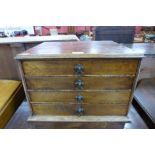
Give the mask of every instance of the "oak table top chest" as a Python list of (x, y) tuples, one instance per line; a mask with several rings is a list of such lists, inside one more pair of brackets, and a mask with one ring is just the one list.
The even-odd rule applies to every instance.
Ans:
[(17, 55), (16, 58), (18, 62), (20, 72), (27, 99), (30, 105), (32, 112), (32, 116), (29, 117), (29, 121), (58, 122), (125, 122), (130, 120), (127, 115), (132, 99), (141, 60), (143, 53), (134, 51), (122, 45), (109, 41), (93, 41), (83, 42), (80, 41), (76, 42), (54, 42), (43, 43), (22, 53)]

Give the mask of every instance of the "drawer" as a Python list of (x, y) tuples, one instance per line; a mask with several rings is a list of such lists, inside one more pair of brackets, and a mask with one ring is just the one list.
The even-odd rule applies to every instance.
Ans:
[(28, 89), (45, 89), (60, 90), (64, 89), (63, 90), (67, 89), (72, 90), (89, 90), (96, 89), (94, 90), (112, 89), (131, 89), (131, 88), (133, 84), (134, 77), (102, 77), (98, 76), (100, 77), (56, 77), (32, 78), (28, 78), (26, 81)]
[(80, 92), (76, 91), (31, 91), (29, 92), (30, 96), (31, 102), (48, 102), (65, 103), (76, 103), (77, 101), (77, 96), (82, 96), (83, 99), (82, 100), (83, 103), (95, 103), (114, 104), (128, 104), (131, 92), (132, 91), (127, 90), (125, 91), (84, 91)]
[(51, 60), (44, 60), (46, 61), (40, 60), (41, 61), (35, 60), (26, 60), (22, 62), (24, 73), (25, 75), (32, 76), (47, 76), (66, 75), (135, 75), (137, 69), (138, 63), (138, 59), (61, 59), (55, 59)]
[[(83, 104), (82, 106), (84, 110), (84, 115), (126, 115), (128, 110), (128, 105), (126, 104), (122, 105), (122, 104), (89, 104)], [(75, 104), (33, 104), (33, 110), (34, 114), (39, 115), (76, 115), (76, 111), (77, 105)]]

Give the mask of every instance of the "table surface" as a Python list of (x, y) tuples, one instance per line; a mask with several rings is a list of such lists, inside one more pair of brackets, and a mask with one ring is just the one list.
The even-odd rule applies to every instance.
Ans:
[(16, 58), (19, 59), (27, 59), (50, 58), (139, 58), (144, 56), (144, 55), (143, 51), (141, 51), (133, 50), (121, 44), (116, 43), (111, 41), (79, 41), (77, 42), (45, 42), (20, 54), (18, 54)]
[(63, 40), (61, 41), (75, 40), (75, 41), (79, 40), (77, 36), (75, 35), (54, 35), (52, 36), (30, 36), (18, 37), (14, 37), (0, 38), (0, 44), (5, 44), (20, 43), (30, 43), (39, 42), (54, 41), (58, 41)]

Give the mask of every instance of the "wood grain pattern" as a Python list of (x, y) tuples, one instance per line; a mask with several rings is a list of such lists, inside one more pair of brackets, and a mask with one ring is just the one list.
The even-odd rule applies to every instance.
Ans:
[[(76, 96), (81, 94), (84, 98), (81, 104), (85, 111), (85, 116), (103, 116), (107, 115), (112, 116), (126, 116), (129, 108), (129, 102), (131, 101), (133, 90), (135, 85), (134, 81), (135, 81), (140, 61), (143, 56), (143, 53), (131, 50), (121, 45), (115, 43), (111, 44), (104, 42), (99, 42), (95, 41), (89, 42), (80, 42), (57, 43), (43, 43), (15, 57), (21, 62), (23, 80), (25, 87), (25, 91), (30, 99), (29, 101), (32, 107), (33, 116), (43, 115), (45, 118), (48, 114), (51, 117), (56, 115), (61, 116), (71, 116), (76, 115), (75, 110), (78, 106)], [(76, 80), (82, 80), (84, 83), (84, 90), (76, 90), (74, 84)], [(78, 63), (83, 66), (83, 73), (79, 76), (75, 71), (75, 67)]]
[(16, 59), (38, 59), (42, 58), (46, 59), (53, 58), (139, 58), (144, 57), (144, 53), (140, 51), (136, 51), (132, 50), (131, 49), (119, 44), (108, 42), (110, 41), (80, 41), (76, 42), (58, 42), (52, 43), (54, 42), (49, 42), (43, 43), (36, 47), (32, 48), (29, 50), (23, 53), (16, 56)]
[[(84, 104), (81, 106), (85, 109), (85, 113), (84, 115), (102, 115), (126, 115), (127, 113), (127, 104)], [(75, 110), (77, 105), (75, 104), (33, 104), (33, 110), (35, 115), (57, 115), (61, 116), (66, 115), (76, 115), (76, 114)]]
[[(31, 115), (31, 113), (27, 102), (25, 100), (18, 109), (14, 116), (12, 118), (9, 122), (5, 128), (8, 129), (105, 129), (103, 128), (110, 129), (117, 129), (119, 128), (124, 129), (122, 128), (129, 129), (146, 129), (148, 128), (144, 121), (143, 120), (137, 112), (133, 106), (131, 106), (129, 110), (128, 117), (129, 118), (131, 122), (130, 123), (126, 123), (125, 122), (125, 126), (123, 126), (124, 123), (122, 122), (122, 126), (120, 126), (120, 123), (116, 122), (75, 122), (47, 122), (43, 121), (43, 122), (38, 121), (34, 122), (29, 122), (26, 120), (30, 117), (35, 117), (33, 116), (40, 117), (45, 116), (43, 115)], [(99, 116), (96, 118), (101, 117), (107, 117), (105, 116)], [(54, 117), (54, 115), (50, 115), (50, 117)], [(67, 117), (69, 117), (70, 116), (65, 116)], [(60, 116), (63, 117), (65, 117), (64, 116)], [(120, 116), (123, 117), (125, 116)], [(112, 115), (111, 117), (113, 117)]]
[(90, 77), (53, 77), (31, 78), (27, 78), (27, 81), (26, 79), (28, 89), (42, 89), (61, 90), (67, 89), (72, 90), (77, 90), (77, 86), (76, 88), (75, 83), (77, 80), (81, 80), (84, 82), (84, 86), (83, 89), (89, 90), (93, 90), (114, 89), (129, 89), (131, 88), (133, 83), (134, 77), (99, 77), (101, 76), (92, 77), (88, 76)]
[(28, 102), (29, 106), (31, 110), (32, 115), (33, 114), (32, 107), (32, 105), (30, 103), (30, 99), (29, 95), (27, 91), (26, 80), (25, 80), (23, 71), (21, 61), (18, 61), (19, 72), (20, 72), (21, 77), (23, 86), (25, 93), (26, 98)]
[(81, 117), (77, 116), (52, 116), (52, 117), (48, 115), (38, 115), (40, 116), (33, 115), (35, 116), (30, 116), (28, 119), (28, 121), (33, 122), (38, 122), (36, 121), (43, 122), (130, 122), (130, 119), (126, 116), (94, 116), (96, 117), (92, 116), (85, 116)]
[(52, 102), (65, 103), (67, 104), (72, 103), (76, 103), (76, 101), (75, 97), (78, 95), (82, 95), (84, 98), (84, 103), (90, 103), (88, 104), (94, 103), (111, 104), (127, 104), (129, 101), (129, 99), (131, 92), (127, 90), (128, 91), (90, 91), (86, 92), (82, 91), (79, 92), (75, 91), (51, 91), (33, 91), (29, 92), (30, 96), (31, 102)]
[(74, 68), (76, 64), (80, 64), (83, 65), (84, 69), (84, 75), (104, 75), (108, 74), (113, 75), (135, 75), (138, 63), (138, 60), (136, 59), (91, 59), (58, 59), (56, 60), (52, 59), (54, 60), (38, 61), (33, 61), (35, 60), (28, 61), (24, 61), (22, 62), (23, 68), (25, 75), (38, 76), (43, 76), (62, 75), (76, 75)]
[(141, 60), (140, 58), (139, 63), (137, 69), (135, 78), (133, 82), (132, 88), (131, 89), (131, 93), (129, 101), (129, 105), (128, 110), (131, 105), (133, 100), (134, 94), (134, 92), (136, 88), (139, 76), (140, 68), (141, 64)]

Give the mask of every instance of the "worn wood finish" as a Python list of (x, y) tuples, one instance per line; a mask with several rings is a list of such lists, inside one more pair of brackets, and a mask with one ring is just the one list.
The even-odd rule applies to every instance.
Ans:
[(112, 59), (61, 59), (63, 60), (58, 59), (56, 60), (36, 61), (30, 60), (32, 61), (24, 61), (22, 62), (24, 73), (25, 75), (38, 76), (43, 76), (62, 75), (76, 75), (74, 68), (76, 64), (80, 64), (83, 65), (84, 69), (84, 75), (110, 75), (135, 75), (138, 64), (138, 60), (136, 59), (126, 59), (128, 60), (122, 59), (116, 59), (118, 60)]
[[(5, 128), (8, 129), (80, 129), (106, 129), (124, 129), (122, 128), (129, 129), (146, 129), (148, 128), (144, 121), (143, 120), (139, 115), (133, 106), (131, 106), (129, 110), (128, 117), (128, 118), (132, 121), (128, 123), (120, 122), (82, 122), (54, 122), (39, 122), (37, 121), (33, 123), (34, 122), (28, 122), (27, 119), (31, 116), (31, 112), (27, 102), (25, 100), (18, 109), (14, 115)], [(37, 116), (38, 118), (38, 115)]]
[(141, 63), (141, 61), (139, 61), (139, 62), (136, 73), (135, 80), (134, 78), (133, 84), (131, 90), (131, 95), (130, 96), (128, 110), (130, 106), (131, 106), (133, 99), (135, 89), (138, 81), (140, 69)]
[(49, 114), (49, 116), (47, 115), (43, 116), (41, 115), (36, 117), (35, 114), (34, 116), (30, 116), (28, 119), (28, 121), (33, 122), (39, 122), (37, 121), (42, 122), (130, 122), (130, 119), (126, 116), (94, 116), (96, 117), (92, 116), (83, 116), (82, 118), (78, 116), (52, 116), (52, 118)]
[(0, 128), (4, 128), (8, 122), (11, 118), (13, 114), (14, 114), (18, 107), (21, 103), (23, 100), (25, 95), (24, 94), (23, 88), (20, 82), (16, 81), (0, 80)]
[(76, 92), (78, 91), (58, 91), (60, 92), (54, 91), (33, 91), (29, 92), (30, 96), (31, 102), (50, 102), (67, 103), (65, 104), (71, 103), (75, 103), (76, 101), (75, 97), (78, 95), (82, 95), (84, 98), (84, 103), (93, 104), (99, 103), (104, 104), (108, 103), (115, 104), (126, 104), (129, 102), (130, 94), (131, 94), (130, 90), (125, 90), (127, 91), (90, 91), (86, 92), (82, 91)]
[(30, 103), (30, 99), (29, 95), (27, 91), (26, 81), (25, 80), (23, 71), (22, 66), (20, 61), (18, 61), (19, 72), (20, 72), (21, 77), (23, 85), (24, 91), (25, 91), (25, 95), (31, 110), (31, 114), (33, 114), (32, 107), (32, 105)]
[[(48, 115), (51, 117), (55, 115), (62, 116), (73, 116), (77, 115), (75, 112), (79, 104), (76, 98), (77, 95), (82, 95), (85, 99), (80, 103), (84, 111), (84, 116), (102, 116), (111, 115), (120, 116), (126, 116), (128, 112), (129, 106), (135, 86), (140, 61), (142, 56), (140, 52), (135, 52), (117, 44), (111, 44), (103, 42), (95, 42), (76, 42), (62, 43), (44, 43), (21, 54), (16, 56), (16, 57), (21, 63), (22, 76), (26, 94), (28, 95), (29, 100), (32, 110), (32, 116), (38, 117), (41, 115), (45, 117)], [(83, 80), (84, 84), (84, 90), (76, 90), (74, 84), (76, 80)], [(77, 75), (74, 68), (78, 64), (83, 65), (83, 74)]]
[(42, 58), (46, 59), (53, 58), (140, 58), (144, 56), (144, 53), (140, 51), (136, 51), (132, 50), (131, 49), (119, 44), (113, 43), (106, 41), (88, 41), (82, 42), (84, 41), (79, 41), (77, 42), (62, 42), (52, 43), (54, 42), (48, 43), (50, 42), (43, 43), (23, 53), (16, 56), (17, 59), (37, 59)]
[[(128, 110), (127, 109), (128, 105), (126, 104), (83, 104), (82, 107), (83, 107), (85, 111), (84, 110), (84, 115), (88, 116), (91, 115), (97, 116), (110, 115), (120, 115), (124, 116), (126, 115)], [(75, 111), (77, 106), (77, 104), (33, 104), (33, 107), (34, 115), (68, 115), (77, 115)]]
[(133, 83), (134, 77), (113, 77), (106, 77), (98, 76), (94, 77), (87, 76), (89, 77), (63, 77), (57, 76), (59, 77), (37, 77), (33, 78), (31, 77), (26, 79), (28, 89), (41, 89), (62, 90), (68, 89), (71, 90), (75, 90), (79, 89), (75, 86), (76, 81), (78, 80), (82, 80), (84, 83), (83, 89), (90, 90), (99, 90), (120, 89), (129, 89), (131, 88)]

